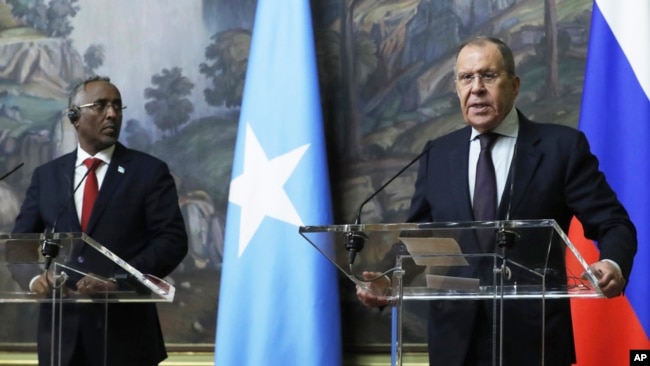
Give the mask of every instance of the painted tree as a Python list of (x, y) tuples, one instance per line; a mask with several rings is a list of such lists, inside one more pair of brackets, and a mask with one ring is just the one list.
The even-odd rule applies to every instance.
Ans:
[(126, 135), (126, 142), (129, 147), (143, 151), (147, 151), (152, 142), (152, 139), (148, 132), (144, 129), (139, 121), (134, 119), (129, 119), (125, 124), (124, 130), (127, 134)]
[(199, 66), (200, 73), (205, 74), (212, 84), (212, 88), (203, 89), (206, 102), (210, 105), (232, 107), (241, 105), (243, 94), (244, 83), (250, 47), (251, 35), (250, 31), (241, 29), (235, 29), (217, 33), (211, 37), (213, 42), (207, 47), (205, 53), (206, 59), (211, 62), (201, 63)]
[(72, 33), (73, 27), (71, 26), (69, 18), (76, 16), (80, 8), (76, 4), (78, 0), (52, 0), (48, 1), (40, 0), (5, 0), (12, 8), (11, 12), (12, 16), (19, 20), (26, 26), (32, 27), (51, 37), (62, 38), (68, 37)]
[(93, 75), (95, 70), (100, 67), (104, 63), (105, 57), (105, 51), (103, 46), (98, 44), (94, 44), (89, 46), (83, 56), (85, 65), (85, 71), (86, 75)]
[(557, 12), (555, 0), (544, 0), (544, 25), (545, 29), (546, 55), (546, 61), (547, 65), (546, 72), (546, 91), (548, 97), (554, 98), (559, 96), (558, 61), (558, 43), (557, 20)]
[(152, 116), (155, 125), (163, 132), (171, 131), (171, 135), (175, 135), (178, 131), (179, 127), (186, 123), (190, 120), (190, 115), (194, 110), (193, 104), (187, 97), (191, 92), (195, 85), (182, 75), (182, 69), (177, 67), (170, 69), (163, 69), (161, 73), (153, 76), (151, 80), (154, 87), (146, 88), (144, 92), (145, 99), (152, 99), (145, 104), (145, 109), (148, 115)]

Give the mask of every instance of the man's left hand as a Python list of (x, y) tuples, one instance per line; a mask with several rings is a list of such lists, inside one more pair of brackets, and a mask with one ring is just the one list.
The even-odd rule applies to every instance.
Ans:
[(615, 297), (621, 294), (626, 284), (626, 282), (619, 269), (610, 262), (601, 260), (592, 264), (590, 268), (598, 279), (597, 284), (607, 298)]
[(90, 296), (100, 293), (112, 292), (117, 290), (117, 284), (108, 280), (104, 280), (95, 276), (91, 274), (88, 274), (76, 283), (76, 286), (79, 293)]

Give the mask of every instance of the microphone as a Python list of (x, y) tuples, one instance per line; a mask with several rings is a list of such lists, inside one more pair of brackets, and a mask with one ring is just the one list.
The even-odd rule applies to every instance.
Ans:
[[(53, 259), (57, 257), (61, 246), (60, 244), (60, 240), (52, 238), (47, 238), (42, 242), (41, 249), (41, 253), (44, 258), (44, 272), (48, 271)], [(90, 172), (96, 169), (98, 165), (103, 162), (100, 160), (95, 160), (82, 177), (80, 181), (73, 190), (56, 216), (51, 229), (50, 234), (55, 234), (57, 223), (64, 210), (68, 207), (70, 203), (74, 198), (75, 194)]]
[[(504, 263), (507, 259), (508, 255), (508, 250), (514, 246), (515, 239), (519, 237), (519, 233), (515, 230), (507, 229), (502, 225), (497, 232), (496, 245), (502, 249), (503, 253)], [(511, 205), (513, 197), (514, 184), (516, 168), (517, 144), (515, 144), (513, 153), (512, 162), (512, 166), (510, 180), (510, 184), (508, 196), (508, 205), (506, 213), (505, 221), (509, 221), (510, 217)]]
[(0, 181), (4, 180), (6, 178), (12, 174), (24, 165), (24, 163), (22, 162), (19, 164), (11, 170), (5, 174), (1, 177), (0, 176)]
[[(424, 156), (430, 149), (432, 145), (429, 145), (420, 153), (394, 175), (378, 189), (374, 192), (360, 204), (356, 216), (355, 225), (361, 225), (361, 213), (363, 208), (367, 203), (381, 192), (391, 183), (405, 171)], [(349, 231), (346, 234), (346, 247), (348, 254), (349, 264), (352, 265), (356, 257), (356, 254), (362, 250), (368, 238), (363, 232)]]

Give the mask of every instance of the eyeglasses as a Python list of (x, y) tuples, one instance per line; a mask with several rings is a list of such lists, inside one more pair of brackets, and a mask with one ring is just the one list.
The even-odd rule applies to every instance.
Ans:
[(97, 101), (95, 102), (86, 104), (78, 106), (79, 109), (86, 108), (90, 108), (95, 111), (101, 113), (105, 113), (110, 105), (116, 113), (121, 114), (123, 110), (128, 107), (124, 106), (119, 102)]
[(480, 79), (485, 85), (493, 84), (502, 73), (488, 72), (485, 72), (476, 74), (472, 73), (462, 73), (457, 76), (456, 79), (459, 83), (464, 86), (468, 86), (473, 84), (476, 78)]

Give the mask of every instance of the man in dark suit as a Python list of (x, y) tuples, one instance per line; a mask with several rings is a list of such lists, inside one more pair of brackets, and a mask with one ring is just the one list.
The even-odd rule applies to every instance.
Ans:
[[(144, 153), (129, 149), (118, 142), (124, 108), (119, 90), (107, 78), (93, 77), (75, 87), (70, 95), (68, 116), (77, 131), (79, 143), (76, 150), (41, 166), (35, 170), (13, 230), (14, 233), (51, 232), (81, 232), (84, 219), (84, 232), (141, 272), (163, 278), (172, 272), (187, 254), (187, 238), (174, 181), (166, 164), (158, 159)], [(53, 351), (55, 359), (61, 358), (61, 365), (156, 365), (167, 357), (155, 304), (110, 304), (107, 308), (97, 304), (66, 304), (64, 308), (61, 353), (51, 349), (51, 339), (58, 337), (51, 330), (52, 315), (51, 304), (41, 305), (38, 326), (38, 344), (39, 364), (49, 364)], [(74, 268), (105, 276), (120, 275), (107, 259), (83, 249), (71, 258)], [(82, 218), (84, 188), (89, 179), (85, 176), (88, 170), (83, 161), (88, 158), (98, 158), (96, 173), (99, 192), (88, 218)], [(91, 296), (116, 284), (98, 283), (92, 275), (73, 279), (67, 289)], [(46, 297), (51, 293), (51, 272), (42, 272), (23, 285)], [(73, 186), (78, 188), (73, 195)]]
[[(514, 58), (508, 46), (498, 39), (477, 36), (459, 47), (455, 65), (456, 87), (463, 116), (469, 126), (426, 143), (427, 152), (421, 160), (408, 222), (478, 221), (473, 212), (477, 167), (481, 147), (478, 136), (487, 133), (498, 134), (491, 148), (496, 178), (497, 210), (495, 219), (504, 220), (554, 219), (565, 232), (574, 214), (583, 223), (586, 237), (598, 241), (601, 259), (589, 266), (599, 278), (598, 285), (607, 297), (620, 296), (630, 273), (637, 243), (636, 231), (627, 214), (598, 168), (598, 160), (591, 153), (584, 134), (566, 126), (532, 122), (514, 107), (521, 81), (515, 72)], [(537, 301), (513, 300), (504, 302), (504, 332), (508, 338), (504, 340), (503, 357), (506, 365), (541, 365), (540, 345), (544, 334), (544, 366), (567, 366), (575, 362), (570, 304), (567, 299), (547, 300), (544, 310)], [(428, 340), (431, 365), (460, 366), (492, 365), (491, 303), (487, 301), (431, 301)], [(357, 296), (365, 306), (386, 306), (388, 299), (357, 288)], [(533, 250), (529, 245), (512, 248), (512, 255), (522, 255)], [(545, 328), (541, 329), (540, 312), (545, 310)], [(549, 259), (564, 263), (561, 252)], [(376, 273), (364, 273), (367, 278), (375, 277)], [(475, 240), (460, 245), (478, 245)], [(477, 248), (462, 248), (467, 251), (475, 252)], [(387, 284), (374, 283), (378, 288)]]

